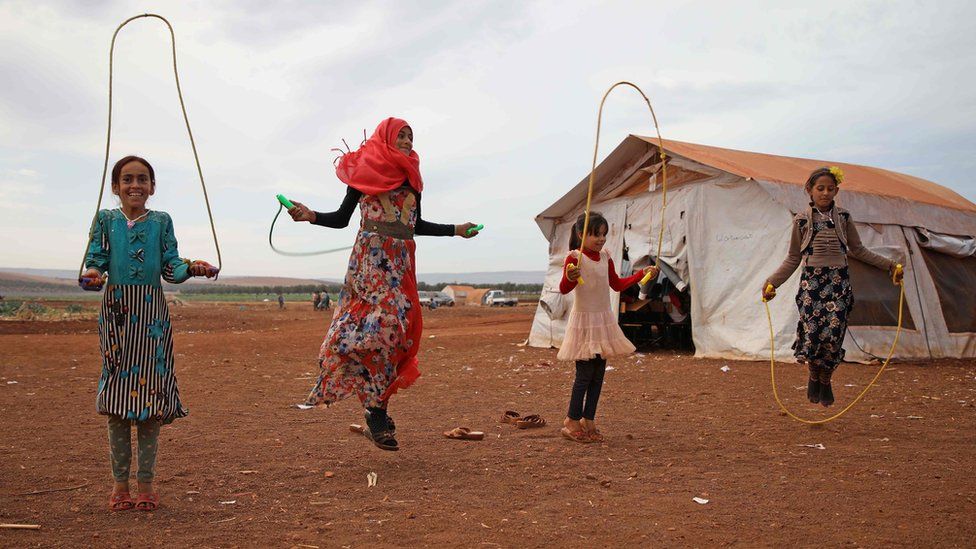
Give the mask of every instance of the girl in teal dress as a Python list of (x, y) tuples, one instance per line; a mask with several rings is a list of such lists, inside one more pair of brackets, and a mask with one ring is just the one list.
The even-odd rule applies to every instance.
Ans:
[[(106, 284), (98, 322), (102, 367), (96, 403), (98, 413), (107, 416), (111, 457), (115, 486), (109, 504), (111, 510), (137, 509), (151, 511), (159, 504), (152, 485), (159, 427), (189, 413), (181, 403), (174, 370), (172, 329), (160, 278), (172, 283), (181, 283), (193, 276), (216, 277), (217, 269), (206, 262), (185, 260), (179, 256), (171, 218), (166, 212), (146, 210), (146, 202), (155, 191), (155, 171), (145, 159), (128, 155), (116, 163), (112, 171), (112, 192), (120, 197), (121, 208), (99, 211), (94, 223), (85, 263), (87, 269), (79, 281), (84, 290), (99, 291)], [(138, 435), (138, 499), (133, 503), (129, 490), (132, 422), (136, 424)]]

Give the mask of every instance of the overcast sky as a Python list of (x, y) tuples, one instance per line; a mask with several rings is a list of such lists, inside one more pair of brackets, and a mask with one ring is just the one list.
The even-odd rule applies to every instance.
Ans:
[[(97, 196), (105, 144), (109, 44), (115, 27), (128, 16), (149, 11), (165, 15), (175, 27), (183, 91), (215, 214), (226, 274), (341, 277), (347, 260), (345, 253), (307, 258), (278, 257), (266, 245), (279, 191), (322, 212), (337, 207), (345, 190), (334, 174), (332, 149), (344, 139), (354, 145), (384, 117), (398, 116), (411, 122), (425, 180), (423, 217), (439, 223), (481, 222), (487, 227), (477, 239), (421, 237), (418, 242), (419, 272), (545, 270), (547, 244), (532, 218), (585, 176), (589, 168), (598, 102), (608, 85), (623, 78), (639, 84), (653, 101), (664, 137), (710, 145), (879, 166), (933, 180), (976, 202), (976, 33), (972, 32), (976, 11), (973, 2), (833, 2), (803, 3), (639, 1), (627, 2), (303, 2), (291, 1), (157, 2), (0, 1), (0, 267), (78, 268)], [(127, 25), (117, 41), (114, 126), (111, 162), (130, 152), (147, 157), (157, 170), (157, 192), (148, 205), (173, 215), (182, 256), (215, 260), (206, 213), (175, 91), (166, 29), (158, 20), (142, 19)], [(630, 133), (651, 134), (653, 128), (637, 95), (622, 89), (608, 102), (601, 157)], [(276, 234), (282, 246), (303, 251), (352, 244), (354, 228), (338, 231), (288, 221)]]

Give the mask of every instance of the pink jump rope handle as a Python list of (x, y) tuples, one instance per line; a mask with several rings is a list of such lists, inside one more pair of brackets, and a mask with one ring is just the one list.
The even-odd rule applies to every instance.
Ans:
[(197, 260), (190, 263), (190, 266), (197, 265), (201, 265), (201, 264), (206, 266), (206, 278), (212, 278), (216, 280), (219, 274), (220, 270), (219, 268), (201, 260)]

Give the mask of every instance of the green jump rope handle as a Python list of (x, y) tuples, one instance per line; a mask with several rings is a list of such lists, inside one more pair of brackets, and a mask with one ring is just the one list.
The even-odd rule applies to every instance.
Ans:
[(290, 209), (294, 207), (294, 204), (282, 194), (278, 194), (276, 197), (277, 199), (285, 208)]
[(480, 231), (484, 229), (484, 225), (483, 224), (479, 224), (475, 226), (470, 228), (466, 231), (466, 234), (470, 235), (473, 231)]

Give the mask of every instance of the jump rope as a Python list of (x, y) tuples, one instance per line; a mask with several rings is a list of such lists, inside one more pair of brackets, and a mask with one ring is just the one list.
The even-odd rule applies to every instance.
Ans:
[[(586, 204), (584, 212), (584, 225), (581, 237), (580, 250), (584, 249), (588, 228), (602, 120), (602, 111), (607, 98), (616, 87), (623, 85), (635, 89), (645, 101), (651, 114), (657, 136), (662, 175), (662, 202), (660, 214), (661, 219), (655, 261), (655, 266), (660, 268), (663, 240), (665, 212), (667, 204), (667, 159), (655, 112), (646, 94), (632, 82), (622, 81), (614, 84), (606, 91), (600, 103), (593, 157), (589, 179)], [(778, 394), (775, 378), (775, 341), (772, 320), (767, 298), (763, 296), (762, 300), (765, 307), (770, 334), (770, 378), (774, 397), (781, 410), (791, 418), (799, 422), (811, 425), (824, 424), (839, 418), (857, 404), (865, 395), (885, 370), (891, 359), (899, 338), (903, 319), (904, 283), (899, 276), (903, 274), (903, 265), (897, 264), (892, 274), (892, 280), (898, 284), (899, 288), (898, 322), (894, 339), (885, 360), (871, 381), (859, 395), (838, 413), (820, 420), (811, 420), (800, 417), (791, 412), (783, 403)], [(645, 286), (650, 280), (652, 274), (649, 273), (641, 279), (640, 284)], [(579, 268), (586, 256), (581, 252), (575, 266)], [(767, 287), (767, 292), (775, 290), (770, 283)], [(585, 283), (581, 275), (577, 280), (579, 284)]]
[[(902, 326), (904, 295), (903, 266), (898, 263), (892, 273), (892, 281), (899, 286), (898, 322), (893, 342), (889, 350), (886, 358), (877, 372), (868, 384), (853, 401), (837, 413), (829, 417), (817, 420), (811, 420), (800, 417), (791, 412), (781, 400), (778, 394), (775, 377), (775, 346), (773, 325), (768, 300), (764, 294), (762, 298), (767, 318), (770, 335), (770, 377), (774, 397), (781, 410), (789, 417), (799, 422), (810, 425), (825, 424), (842, 416), (861, 400), (879, 378), (888, 365), (893, 355), (894, 350), (897, 345)], [(775, 297), (775, 289), (770, 283), (765, 288), (766, 294), (771, 293)]]
[[(103, 198), (109, 158), (112, 129), (114, 56), (116, 40), (121, 29), (134, 20), (142, 18), (155, 18), (161, 20), (166, 26), (170, 34), (174, 76), (179, 100), (204, 197), (218, 261), (217, 268), (208, 269), (208, 275), (217, 276), (222, 268), (222, 259), (213, 216), (195, 142), (189, 122), (182, 93), (178, 71), (175, 41), (175, 34), (172, 26), (166, 18), (157, 14), (147, 13), (131, 17), (122, 22), (116, 29), (112, 37), (109, 59), (108, 120), (104, 163), (98, 200), (90, 228), (89, 235), (79, 271), (79, 282), (85, 290), (99, 290), (108, 274), (104, 273), (100, 280), (82, 276), (89, 247), (93, 238), (100, 208)], [(198, 262), (187, 262), (192, 265)]]
[[(621, 81), (612, 85), (604, 94), (599, 107), (595, 143), (588, 185), (587, 198), (584, 214), (584, 225), (581, 237), (580, 252), (576, 267), (580, 268), (585, 256), (582, 252), (584, 247), (588, 230), (592, 198), (602, 121), (602, 112), (607, 98), (615, 88), (622, 85), (631, 87), (639, 93), (647, 105), (651, 115), (657, 135), (659, 152), (662, 168), (662, 192), (661, 223), (655, 260), (655, 266), (660, 268), (660, 259), (663, 241), (664, 225), (664, 216), (667, 203), (667, 166), (666, 155), (656, 116), (650, 101), (644, 92), (636, 85), (627, 81)], [(646, 285), (651, 277), (649, 273), (640, 280), (640, 285)], [(577, 280), (579, 284), (585, 284), (581, 275)]]
[[(352, 249), (354, 246), (346, 246), (316, 251), (300, 252), (294, 252), (282, 250), (275, 246), (273, 239), (273, 233), (276, 222), (282, 211), (289, 210), (295, 206), (291, 201), (282, 194), (275, 195), (279, 203), (279, 208), (275, 215), (270, 228), (268, 238), (269, 245), (273, 251), (281, 255), (295, 257), (311, 256), (328, 254)], [(475, 231), (480, 231), (485, 228), (483, 224), (479, 224), (470, 228), (466, 232), (470, 234)]]

